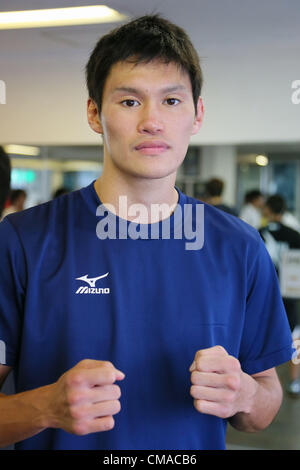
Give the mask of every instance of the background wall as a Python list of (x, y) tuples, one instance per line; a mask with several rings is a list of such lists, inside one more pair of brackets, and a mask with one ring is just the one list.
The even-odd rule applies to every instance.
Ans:
[[(202, 130), (192, 139), (192, 143), (209, 144), (231, 144), (257, 142), (292, 142), (300, 140), (300, 105), (292, 104), (292, 82), (300, 78), (300, 9), (298, 0), (186, 0), (184, 9), (180, 0), (149, 0), (145, 3), (138, 0), (118, 0), (104, 2), (132, 17), (156, 11), (185, 28), (191, 37), (200, 55), (204, 73), (203, 97), (205, 108), (205, 117)], [(116, 25), (108, 24), (86, 26), (0, 31), (1, 55), (0, 79), (6, 83), (6, 105), (0, 105), (0, 143), (71, 144), (99, 144), (99, 137), (89, 129), (86, 118), (86, 93), (84, 79), (84, 68), (89, 55), (98, 38)], [(70, 1), (2, 0), (0, 10), (10, 10), (70, 6)], [(72, 6), (99, 3), (94, 0), (79, 1), (74, 0)]]

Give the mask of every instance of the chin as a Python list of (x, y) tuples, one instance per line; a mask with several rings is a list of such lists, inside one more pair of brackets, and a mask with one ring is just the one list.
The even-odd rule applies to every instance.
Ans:
[(177, 172), (178, 168), (178, 166), (169, 168), (171, 167), (166, 168), (165, 166), (163, 167), (158, 167), (154, 168), (148, 168), (150, 167), (144, 168), (136, 168), (131, 172), (132, 176), (134, 176), (146, 179), (160, 179), (165, 178)]

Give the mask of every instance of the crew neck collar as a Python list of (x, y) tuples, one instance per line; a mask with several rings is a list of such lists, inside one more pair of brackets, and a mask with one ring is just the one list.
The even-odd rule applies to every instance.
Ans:
[(120, 218), (120, 217), (107, 209), (102, 203), (98, 195), (94, 186), (95, 180), (90, 184), (81, 190), (82, 195), (91, 210), (97, 218), (105, 216), (107, 218), (107, 222), (116, 223), (116, 228), (117, 236), (120, 236), (124, 230), (128, 230), (130, 224), (132, 231), (144, 233), (160, 234), (154, 238), (162, 238), (163, 227), (170, 226), (170, 235), (174, 234), (182, 224), (182, 216), (187, 197), (181, 192), (177, 186), (174, 186), (178, 194), (178, 200), (174, 211), (170, 216), (158, 222), (147, 224), (142, 224)]

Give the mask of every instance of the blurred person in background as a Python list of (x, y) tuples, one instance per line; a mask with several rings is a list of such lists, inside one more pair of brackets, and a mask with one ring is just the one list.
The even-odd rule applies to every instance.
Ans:
[[(290, 249), (300, 249), (300, 234), (290, 227), (286, 226), (283, 222), (283, 218), (286, 211), (286, 201), (281, 195), (277, 194), (269, 197), (266, 201), (263, 211), (263, 214), (268, 223), (266, 227), (261, 228), (259, 231), (265, 243), (267, 249), (275, 266), (278, 276), (280, 271), (281, 256), (284, 251)], [(283, 298), (283, 300), (293, 337), (294, 340), (300, 338), (298, 320), (298, 300), (291, 298)], [(295, 365), (291, 360), (290, 365), (290, 382), (286, 390), (294, 396), (300, 396), (300, 392), (299, 365)]]
[(237, 216), (237, 212), (234, 208), (227, 205), (222, 202), (222, 195), (224, 188), (224, 181), (220, 179), (216, 178), (212, 178), (206, 182), (204, 190), (204, 201), (209, 204), (213, 205), (213, 206), (230, 214)]
[(281, 222), (285, 225), (295, 230), (300, 233), (300, 224), (298, 220), (291, 212), (287, 211), (285, 211), (282, 217), (282, 221)]
[(69, 192), (70, 191), (66, 188), (64, 187), (60, 187), (54, 191), (52, 198), (54, 199), (61, 196), (65, 194), (68, 194)]
[(0, 145), (0, 219), (1, 221), (2, 214), (5, 204), (7, 198), (9, 193), (10, 186), (10, 182), (11, 166), (9, 158), (2, 147)]
[(262, 222), (262, 209), (264, 206), (264, 196), (259, 190), (255, 189), (250, 191), (246, 193), (244, 201), (244, 205), (240, 213), (240, 218), (245, 222), (257, 229), (261, 228)]
[(3, 219), (6, 215), (17, 212), (24, 210), (24, 206), (27, 196), (27, 194), (25, 190), (21, 189), (15, 189), (10, 191), (9, 198), (9, 206), (4, 209), (3, 214)]

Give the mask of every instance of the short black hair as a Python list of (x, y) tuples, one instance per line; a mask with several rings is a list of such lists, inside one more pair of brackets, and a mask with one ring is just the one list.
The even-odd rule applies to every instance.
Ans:
[(222, 193), (224, 188), (224, 184), (223, 180), (217, 178), (213, 178), (206, 182), (205, 187), (205, 195), (213, 197), (220, 196), (221, 196)]
[(8, 196), (10, 187), (11, 171), (11, 167), (10, 160), (3, 147), (0, 146), (0, 216), (1, 216), (5, 203), (6, 200)]
[(105, 82), (113, 65), (118, 62), (127, 61), (137, 64), (154, 60), (159, 60), (165, 63), (173, 62), (189, 75), (191, 84), (195, 109), (197, 114), (197, 107), (198, 99), (201, 93), (203, 78), (198, 55), (186, 32), (178, 26), (163, 18), (159, 14), (142, 16), (113, 30), (99, 39), (93, 51), (86, 66), (86, 80), (89, 96), (97, 104), (99, 116), (101, 112), (102, 98)]
[(273, 214), (278, 214), (276, 215), (282, 214), (286, 211), (287, 207), (285, 199), (280, 195), (276, 194), (269, 197), (268, 198), (265, 203), (265, 206), (269, 208)]
[(247, 192), (245, 196), (245, 203), (250, 203), (259, 198), (259, 197), (263, 197), (263, 195), (260, 190), (255, 189)]
[(11, 204), (13, 204), (18, 200), (20, 196), (22, 196), (26, 197), (27, 195), (26, 191), (22, 189), (14, 189), (10, 191), (9, 197)]
[(54, 199), (61, 196), (66, 194), (70, 192), (69, 191), (66, 187), (60, 187), (54, 191), (52, 198)]

